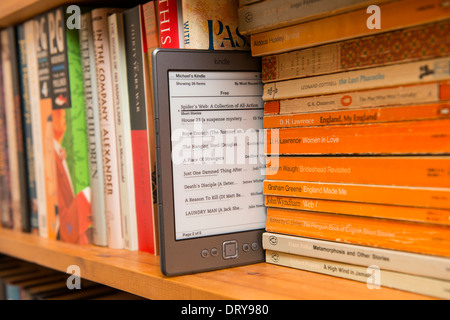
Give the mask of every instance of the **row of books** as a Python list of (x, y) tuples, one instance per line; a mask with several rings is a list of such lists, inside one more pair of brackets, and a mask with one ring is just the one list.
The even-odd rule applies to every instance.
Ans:
[[(450, 8), (438, 0), (416, 1), (370, 1), (351, 1), (304, 1), (265, 0), (239, 6), (240, 32), (251, 37), (251, 55), (263, 57), (265, 152), (268, 157), (264, 191), (267, 209), (266, 232), (263, 239), (267, 262), (280, 265), (366, 282), (369, 286), (380, 285), (446, 299), (450, 298), (450, 81)], [(381, 28), (376, 27), (377, 19), (381, 19)]]
[[(0, 93), (0, 199), (2, 227), (33, 232), (45, 237), (81, 244), (91, 243), (112, 248), (123, 248), (158, 254), (158, 231), (153, 106), (151, 87), (151, 55), (154, 48), (236, 49), (249, 50), (248, 40), (238, 33), (237, 0), (224, 0), (219, 2), (207, 0), (184, 0), (180, 1), (152, 1), (130, 8), (95, 8), (66, 5), (44, 13), (17, 25), (1, 30)], [(190, 45), (174, 44), (175, 31), (182, 25), (202, 26), (189, 32)], [(197, 39), (202, 37), (216, 42), (215, 46)]]
[(6, 256), (0, 256), (0, 300), (101, 300), (141, 300), (142, 298), (138, 296), (87, 280), (79, 278), (60, 272), (10, 257)]

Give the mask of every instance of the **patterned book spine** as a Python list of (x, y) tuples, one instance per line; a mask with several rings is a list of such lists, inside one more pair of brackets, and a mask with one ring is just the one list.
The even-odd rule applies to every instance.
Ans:
[(33, 145), (33, 139), (31, 119), (31, 104), (29, 92), (29, 76), (27, 61), (27, 49), (25, 37), (25, 24), (21, 24), (17, 26), (18, 50), (20, 77), (21, 100), (23, 116), (23, 125), (24, 145), (26, 157), (26, 173), (28, 180), (28, 207), (30, 211), (30, 226), (31, 232), (37, 234), (39, 226), (38, 222), (37, 199), (34, 156)]
[(119, 180), (118, 157), (117, 151), (115, 117), (114, 108), (111, 65), (108, 31), (108, 16), (118, 10), (104, 8), (100, 8), (92, 10), (92, 17), (95, 49), (97, 80), (97, 85), (99, 98), (100, 122), (102, 133), (102, 140), (103, 162), (105, 194), (106, 215), (108, 234), (108, 246), (111, 248), (123, 248), (123, 242), (121, 216), (120, 189)]
[(267, 101), (335, 93), (340, 93), (358, 90), (363, 90), (381, 88), (389, 86), (396, 86), (423, 83), (450, 79), (450, 57), (444, 57), (436, 59), (413, 62), (344, 72), (291, 80), (266, 83), (264, 87), (263, 99)]
[(27, 51), (27, 65), (29, 73), (29, 92), (31, 115), (31, 121), (33, 140), (34, 163), (36, 184), (36, 192), (38, 216), (38, 223), (39, 235), (42, 237), (48, 237), (47, 201), (45, 180), (44, 159), (43, 138), (42, 140), (43, 129), (41, 120), (40, 103), (40, 96), (39, 69), (37, 54), (38, 38), (37, 33), (40, 23), (34, 19), (25, 22), (25, 39)]
[(61, 240), (72, 243), (87, 244), (91, 242), (92, 235), (91, 220), (90, 194), (88, 160), (83, 81), (78, 30), (66, 27), (65, 7), (60, 7), (47, 13), (48, 24), (49, 28), (48, 38), (50, 58), (50, 66), (53, 95), (52, 106), (53, 130), (53, 143), (56, 175), (57, 181), (58, 209), (58, 217), (60, 225), (59, 236)]
[(442, 57), (450, 54), (450, 20), (442, 22), (431, 24), (359, 38), (317, 47), (309, 48), (276, 55), (262, 57), (262, 66), (263, 82), (276, 81), (344, 71), (426, 59)]
[(91, 209), (93, 236), (93, 243), (99, 246), (108, 246), (107, 239), (105, 208), (104, 179), (102, 155), (101, 135), (98, 93), (97, 88), (94, 43), (92, 28), (91, 12), (87, 12), (81, 15), (80, 22), (81, 26), (80, 33), (80, 45), (82, 57), (85, 111), (87, 131), (89, 159), (90, 165), (89, 169), (91, 190), (92, 190)]
[(182, 0), (183, 23), (184, 43), (184, 48), (195, 49), (222, 50), (249, 50), (250, 47), (246, 37), (239, 32), (238, 11), (238, 0)]

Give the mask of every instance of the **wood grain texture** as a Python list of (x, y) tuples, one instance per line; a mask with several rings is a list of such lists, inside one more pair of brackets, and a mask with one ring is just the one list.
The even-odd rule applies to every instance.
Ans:
[(65, 272), (70, 265), (79, 265), (81, 272), (81, 277), (151, 299), (195, 299), (207, 300), (218, 299), (280, 300), (307, 299), (430, 299), (424, 296), (387, 288), (370, 291), (364, 283), (337, 278), (299, 270), (262, 263), (210, 272), (167, 278), (160, 272), (159, 257), (147, 253), (98, 247), (90, 245), (81, 246), (43, 238), (38, 236), (4, 229), (0, 229), (0, 252), (21, 259), (54, 269)]

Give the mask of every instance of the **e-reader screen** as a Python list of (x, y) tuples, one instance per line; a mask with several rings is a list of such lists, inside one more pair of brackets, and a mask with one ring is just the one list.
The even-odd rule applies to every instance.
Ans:
[(158, 178), (161, 256), (162, 271), (168, 275), (197, 272), (262, 261), (261, 234), (265, 227), (266, 212), (262, 190), (265, 170), (262, 87), (259, 61), (247, 52), (223, 52), (196, 50), (160, 50), (154, 53), (153, 60)]

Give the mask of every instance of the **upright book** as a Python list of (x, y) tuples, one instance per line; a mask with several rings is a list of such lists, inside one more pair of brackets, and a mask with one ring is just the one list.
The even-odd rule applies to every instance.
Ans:
[(97, 86), (99, 99), (100, 123), (102, 134), (102, 147), (104, 176), (105, 196), (105, 206), (108, 240), (108, 246), (111, 248), (123, 248), (123, 242), (121, 216), (120, 192), (116, 137), (116, 132), (111, 69), (110, 46), (108, 32), (108, 15), (122, 10), (107, 8), (98, 8), (91, 11), (93, 28), (95, 51), (97, 78)]
[[(49, 238), (54, 239), (58, 237), (60, 222), (58, 216), (58, 198), (57, 194), (58, 190), (56, 175), (53, 123), (52, 107), (53, 105), (53, 83), (51, 79), (51, 75), (50, 56), (48, 39), (49, 35), (49, 29), (48, 18), (46, 14), (42, 14), (34, 19), (35, 25), (32, 32), (36, 33), (35, 45), (38, 64), (39, 86), (39, 92), (38, 96), (40, 105), (38, 119), (40, 123), (40, 136), (35, 137), (40, 140), (38, 151), (43, 154), (35, 161), (37, 170), (43, 170), (44, 181), (39, 180), (38, 189), (45, 189), (45, 196), (46, 206), (44, 210), (47, 218), (47, 233)], [(39, 206), (38, 210), (42, 210)]]
[(84, 12), (80, 18), (80, 45), (82, 58), (83, 74), (84, 95), (87, 137), (88, 137), (88, 148), (90, 165), (89, 169), (91, 190), (92, 190), (91, 206), (91, 210), (93, 237), (93, 243), (100, 246), (107, 246), (104, 183), (104, 179), (103, 164), (100, 121), (96, 71), (94, 45), (94, 41), (92, 29), (92, 23), (91, 12)]
[(30, 222), (26, 170), (25, 155), (23, 141), (22, 118), (19, 82), (19, 69), (18, 65), (16, 35), (15, 28), (11, 26), (1, 31), (1, 51), (5, 109), (6, 113), (6, 122), (10, 177), (11, 206), (13, 217), (13, 229), (23, 231), (30, 232)]
[(143, 7), (139, 5), (124, 12), (125, 43), (127, 61), (130, 121), (131, 127), (131, 142), (134, 173), (134, 193), (136, 208), (138, 243), (139, 250), (156, 254), (158, 249), (157, 219), (155, 215), (152, 187), (152, 174), (155, 170), (156, 146), (152, 135), (154, 122), (151, 95), (147, 51), (144, 29)]
[(67, 27), (66, 7), (60, 7), (47, 13), (48, 24), (49, 28), (48, 39), (53, 97), (52, 102), (52, 119), (54, 138), (53, 143), (57, 183), (58, 205), (58, 213), (60, 226), (59, 235), (61, 240), (73, 243), (83, 244), (92, 243), (91, 205), (91, 191), (89, 181), (89, 171), (88, 148), (84, 100), (83, 77), (78, 29)]

